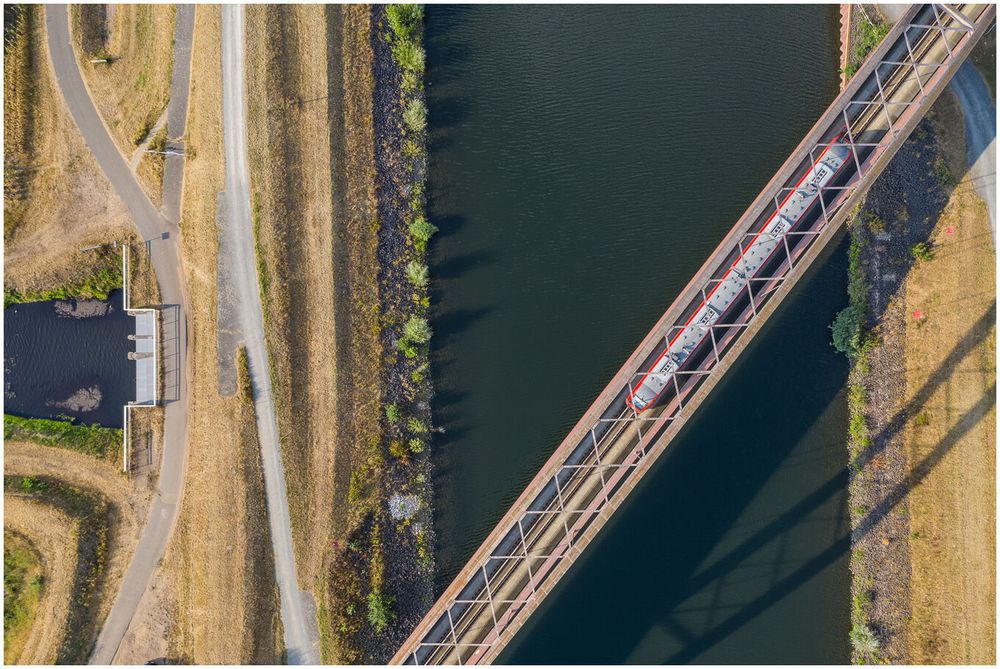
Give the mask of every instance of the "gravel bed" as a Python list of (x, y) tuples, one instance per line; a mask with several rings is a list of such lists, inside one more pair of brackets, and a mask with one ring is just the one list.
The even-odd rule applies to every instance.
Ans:
[(868, 623), (881, 643), (880, 658), (891, 663), (908, 662), (906, 630), (910, 614), (909, 601), (910, 559), (906, 478), (909, 472), (906, 449), (901, 434), (910, 416), (902, 403), (906, 393), (904, 331), (908, 310), (902, 284), (913, 261), (911, 250), (914, 244), (927, 240), (948, 198), (932, 167), (940, 152), (929, 121), (924, 120), (870, 190), (861, 214), (874, 213), (886, 223), (884, 231), (867, 229), (860, 224), (850, 232), (866, 243), (861, 259), (869, 285), (870, 326), (874, 326), (880, 343), (869, 352), (869, 371), (851, 370), (851, 383), (864, 383), (867, 405), (864, 413), (872, 441), (852, 465), (849, 490), (852, 530), (852, 597), (870, 600), (866, 607)]

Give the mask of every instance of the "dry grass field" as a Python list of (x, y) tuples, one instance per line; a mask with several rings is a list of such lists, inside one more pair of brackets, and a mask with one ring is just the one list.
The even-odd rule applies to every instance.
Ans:
[[(97, 107), (116, 142), (126, 157), (144, 140), (165, 111), (169, 96), (172, 65), (172, 46), (176, 11), (173, 5), (135, 5), (120, 4), (107, 6), (106, 12), (83, 12), (80, 5), (73, 6), (71, 11), (74, 47), (77, 51), (82, 73)], [(104, 21), (103, 44), (99, 38), (85, 39), (91, 33), (101, 34), (100, 22)], [(91, 59), (108, 57), (111, 63), (90, 63)]]
[(67, 514), (42, 504), (5, 495), (4, 506), (4, 531), (12, 531), (25, 538), (39, 554), (42, 562), (43, 590), (26, 635), (5, 646), (4, 653), (5, 664), (55, 664), (64, 633), (71, 597), (76, 560), (75, 548), (68, 538), (76, 529), (76, 522)]
[[(103, 583), (97, 593), (96, 607), (89, 613), (96, 630), (109, 611), (144, 524), (151, 493), (148, 489), (139, 489), (120, 472), (119, 465), (68, 450), (21, 442), (5, 442), (4, 465), (5, 475), (45, 477), (55, 479), (81, 490), (94, 491), (107, 502), (109, 510), (109, 533), (103, 565)], [(63, 533), (62, 540), (70, 543), (72, 535)], [(20, 533), (30, 536), (23, 527), (16, 527)], [(5, 512), (5, 524), (11, 518)]]
[[(132, 226), (126, 210), (115, 194), (87, 148), (64, 104), (54, 78), (46, 47), (43, 8), (35, 5), (29, 10), (32, 16), (29, 40), (13, 60), (5, 59), (5, 70), (20, 71), (21, 86), (16, 88), (17, 78), (5, 78), (5, 130), (7, 126), (7, 102), (30, 92), (28, 141), (22, 146), (5, 145), (5, 161), (24, 166), (23, 174), (9, 169), (5, 175), (4, 281), (6, 287), (23, 292), (34, 292), (85, 280), (94, 268), (95, 252), (79, 250), (132, 235)], [(27, 54), (29, 61), (23, 69), (16, 66), (16, 58)], [(12, 181), (23, 177), (23, 183), (12, 189)]]
[(266, 328), (292, 518), (300, 582), (318, 597), (325, 661), (351, 661), (332, 638), (329, 612), (347, 606), (332, 599), (326, 581), (334, 560), (368, 508), (363, 497), (378, 494), (374, 486), (352, 486), (352, 471), (363, 470), (365, 479), (374, 479), (381, 462), (379, 455), (381, 391), (379, 384), (380, 347), (377, 284), (375, 186), (372, 120), (372, 54), (369, 39), (369, 7), (253, 6), (247, 10), (247, 63), (250, 166)]
[[(122, 529), (121, 518), (125, 513), (97, 489), (81, 485), (59, 473), (59, 479), (30, 467), (30, 473), (20, 472), (7, 460), (4, 480), (5, 528), (27, 538), (41, 554), (46, 575), (53, 585), (43, 596), (42, 609), (31, 625), (30, 639), (23, 650), (43, 658), (44, 663), (75, 664), (85, 663), (92, 649), (102, 622), (109, 609), (128, 558), (123, 548), (132, 540)], [(61, 585), (66, 579), (70, 587)]]
[[(219, 395), (216, 343), (217, 331), (217, 266), (216, 195), (224, 186), (221, 116), (220, 12), (217, 6), (199, 6), (196, 16), (191, 93), (188, 124), (189, 146), (195, 148), (186, 165), (182, 218), (182, 251), (189, 303), (190, 384), (189, 388), (188, 459), (183, 500), (175, 534), (155, 586), (159, 593), (144, 604), (148, 616), (136, 617), (127, 640), (138, 654), (141, 645), (133, 641), (151, 637), (151, 630), (166, 628), (171, 635), (169, 650), (172, 658), (195, 663), (274, 663), (280, 661), (280, 627), (261, 465), (253, 408), (244, 374), (239, 394), (225, 398)], [(168, 624), (155, 605), (158, 600), (175, 606)], [(150, 658), (137, 656), (130, 661), (143, 661)]]
[[(909, 315), (905, 331), (907, 406), (912, 407), (905, 433), (912, 476), (924, 477), (909, 494), (912, 577), (911, 586), (910, 661), (917, 664), (993, 664), (995, 660), (995, 499), (995, 389), (995, 263), (985, 205), (969, 184), (960, 180), (932, 234), (933, 259), (916, 263), (905, 284), (905, 299)], [(953, 176), (965, 175), (964, 130), (960, 111), (949, 93), (935, 107), (936, 127)]]

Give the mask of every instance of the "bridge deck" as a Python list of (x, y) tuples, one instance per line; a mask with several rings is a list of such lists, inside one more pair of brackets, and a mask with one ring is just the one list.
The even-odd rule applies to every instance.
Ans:
[[(943, 89), (954, 72), (995, 17), (994, 5), (912, 6), (811, 131), (604, 390), (395, 655), (394, 664), (489, 663), (497, 655), (588, 544), (806, 270)], [(802, 216), (723, 318), (710, 325), (692, 326), (688, 322), (731, 267), (738, 269), (742, 258), (789, 194), (800, 188), (800, 181), (830, 145), (850, 148), (851, 157), (835, 178), (819, 191), (818, 204)], [(657, 405), (638, 415), (624, 400), (677, 333), (694, 326), (710, 336), (673, 377)]]

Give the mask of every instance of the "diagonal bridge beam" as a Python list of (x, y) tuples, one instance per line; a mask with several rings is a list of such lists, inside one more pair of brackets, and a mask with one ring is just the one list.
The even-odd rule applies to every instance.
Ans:
[[(822, 251), (931, 106), (982, 35), (995, 22), (995, 4), (912, 5), (867, 60), (606, 387), (393, 657), (394, 664), (490, 664), (588, 545)], [(676, 371), (648, 374), (665, 383), (660, 401), (638, 414), (626, 400), (679, 337), (687, 332), (700, 342)], [(731, 271), (746, 278), (726, 313), (709, 323), (693, 322), (715, 291), (732, 286)], [(831, 179), (821, 186), (803, 181), (833, 151), (846, 156)], [(785, 205), (794, 194), (814, 199), (807, 209), (790, 220)], [(755, 265), (748, 260), (766, 245), (767, 257)], [(775, 235), (774, 220), (785, 221), (787, 232)]]

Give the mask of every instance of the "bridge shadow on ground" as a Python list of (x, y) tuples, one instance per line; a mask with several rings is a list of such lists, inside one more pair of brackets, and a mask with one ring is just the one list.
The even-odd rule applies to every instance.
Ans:
[[(590, 573), (569, 591), (564, 580), (525, 628), (524, 637), (516, 637), (502, 659), (508, 661), (632, 662), (645, 638), (670, 636), (678, 650), (652, 659), (644, 650), (641, 662), (685, 663), (698, 661), (702, 655), (845, 556), (851, 547), (845, 524), (838, 524), (834, 540), (808, 559), (768, 562), (773, 571), (765, 587), (756, 586), (757, 596), (720, 606), (715, 600), (727, 579), (737, 576), (749, 561), (762, 559), (767, 548), (782, 539), (793, 528), (822, 518), (844, 500), (848, 477), (844, 468), (734, 547), (705, 563), (725, 529), (705, 534), (703, 527), (728, 528), (787, 453), (756, 453), (769, 462), (760, 472), (748, 467), (744, 480), (710, 481), (692, 498), (684, 479), (694, 472), (715, 467), (719, 458), (733, 455), (720, 445), (726, 442), (726, 429), (693, 425), (690, 429), (699, 433), (698, 443), (667, 453), (637, 490), (634, 504), (668, 509), (655, 529), (644, 525), (646, 519), (627, 514), (610, 522), (604, 538), (615, 525), (634, 538), (629, 564), (612, 563), (596, 541), (592, 552), (573, 568)], [(900, 409), (874, 437), (871, 446), (859, 454), (852, 466), (859, 467), (877, 457), (889, 441), (888, 435), (900, 432), (912, 415), (950, 376), (951, 370), (981, 343), (996, 315), (996, 303), (966, 332), (907, 405)], [(867, 514), (857, 530), (858, 538), (871, 532), (882, 518), (894, 510), (995, 403), (995, 386), (961, 418), (931, 453), (912, 468), (909, 476), (894, 488)], [(668, 570), (677, 586), (657, 589), (658, 600), (651, 602), (647, 587), (634, 575)], [(565, 650), (573, 644), (560, 638), (564, 633), (578, 639), (594, 635), (602, 637), (602, 655), (594, 657), (589, 648), (581, 648), (578, 656), (567, 657)], [(571, 624), (557, 627), (544, 623), (544, 613), (556, 609), (553, 613), (577, 612)], [(809, 404), (831, 401), (830, 392), (822, 392), (818, 397), (804, 396), (797, 408), (808, 415), (818, 408)], [(597, 602), (622, 602), (613, 612), (583, 617)], [(690, 605), (693, 598), (716, 590), (708, 607), (699, 609)], [(686, 621), (693, 615), (708, 618), (700, 630)], [(604, 625), (609, 617), (614, 618), (615, 634), (610, 640)], [(665, 546), (660, 537), (680, 538), (674, 546)], [(722, 499), (714, 508), (703, 500)], [(749, 434), (747, 443), (759, 443), (755, 434)], [(731, 614), (717, 622), (714, 617), (732, 610)], [(650, 489), (648, 481), (655, 478), (658, 489)], [(647, 621), (659, 618), (652, 627)]]

